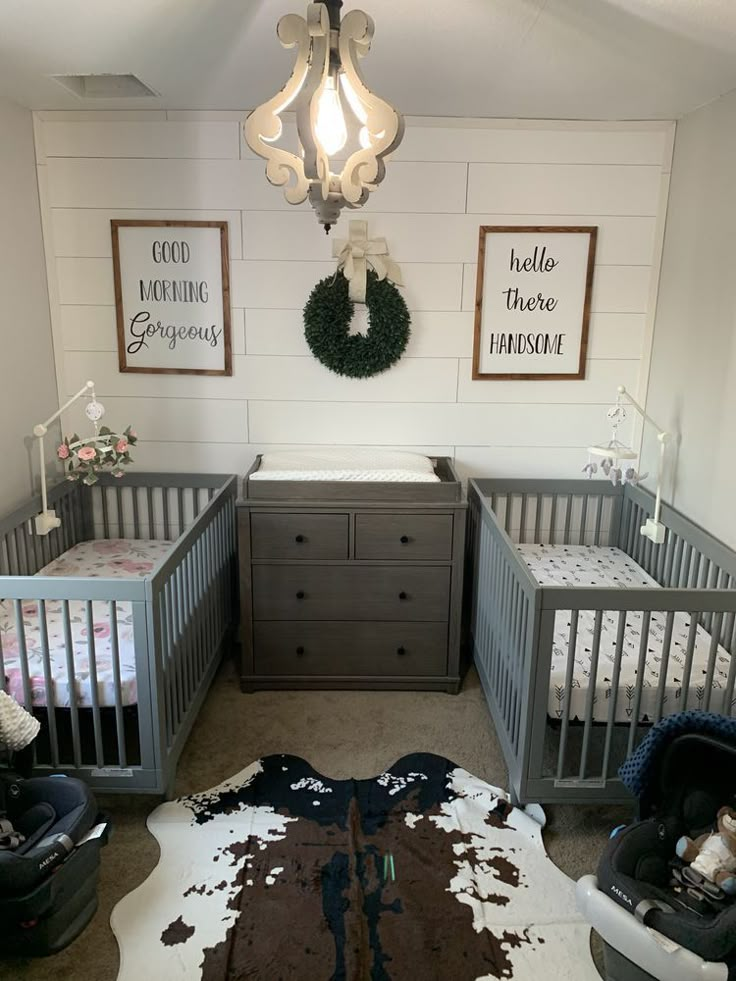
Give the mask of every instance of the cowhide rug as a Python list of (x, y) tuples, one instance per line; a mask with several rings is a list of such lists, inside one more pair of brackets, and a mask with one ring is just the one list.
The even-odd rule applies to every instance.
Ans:
[(537, 821), (508, 803), (506, 795), (439, 756), (418, 754), (402, 758), (388, 771), (370, 780), (330, 780), (294, 756), (268, 756), (214, 789), (159, 806), (147, 823), (162, 848), (159, 864), (149, 878), (116, 906), (110, 919), (122, 953), (119, 981), (142, 981), (149, 978), (224, 981), (465, 981), (500, 979), (527, 981), (590, 981), (598, 977), (589, 954), (588, 928), (575, 911), (574, 884), (547, 858)]

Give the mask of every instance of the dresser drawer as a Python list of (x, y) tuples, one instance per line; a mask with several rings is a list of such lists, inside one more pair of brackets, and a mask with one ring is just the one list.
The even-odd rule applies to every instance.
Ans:
[(369, 623), (357, 621), (325, 622), (298, 622), (256, 623), (254, 633), (255, 674), (264, 675), (394, 676), (441, 676), (446, 672), (447, 649), (447, 630), (435, 623)]
[(450, 560), (452, 553), (453, 518), (451, 514), (431, 515), (366, 513), (356, 515), (356, 534), (355, 559), (390, 560)]
[(430, 567), (373, 567), (354, 565), (333, 566), (255, 565), (253, 569), (253, 612), (255, 620), (344, 620), (411, 621), (446, 621), (448, 617), (450, 577), (450, 568)]
[(251, 513), (251, 549), (253, 559), (331, 559), (342, 560), (348, 558), (348, 514)]

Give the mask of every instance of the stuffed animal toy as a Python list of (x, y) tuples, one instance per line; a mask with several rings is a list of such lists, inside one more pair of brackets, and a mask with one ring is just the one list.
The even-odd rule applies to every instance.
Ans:
[(691, 870), (704, 879), (720, 888), (726, 895), (736, 895), (736, 808), (724, 807), (719, 810), (717, 817), (717, 831), (709, 834), (704, 834), (694, 840), (685, 835), (677, 841), (676, 852), (679, 858), (690, 864)]

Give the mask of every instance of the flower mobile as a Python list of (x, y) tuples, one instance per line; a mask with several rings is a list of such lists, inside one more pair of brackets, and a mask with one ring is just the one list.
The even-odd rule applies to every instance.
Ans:
[(124, 476), (124, 467), (133, 462), (130, 451), (137, 441), (137, 433), (129, 426), (121, 433), (114, 432), (106, 426), (100, 426), (99, 421), (105, 413), (104, 405), (97, 400), (93, 389), (89, 403), (85, 407), (85, 414), (94, 425), (94, 435), (87, 438), (81, 438), (76, 433), (65, 438), (57, 449), (57, 457), (64, 464), (67, 479), (73, 481), (80, 480), (86, 485), (90, 486), (97, 482), (99, 473), (111, 473), (112, 477), (120, 478)]

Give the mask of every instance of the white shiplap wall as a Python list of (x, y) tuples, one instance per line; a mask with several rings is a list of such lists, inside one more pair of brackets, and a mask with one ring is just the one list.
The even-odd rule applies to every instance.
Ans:
[[(60, 394), (74, 392), (87, 377), (95, 379), (112, 423), (134, 424), (142, 437), (135, 457), (142, 468), (244, 471), (256, 451), (278, 446), (333, 444), (392, 445), (454, 455), (462, 474), (567, 476), (579, 473), (585, 445), (605, 432), (605, 412), (620, 382), (644, 397), (672, 149), (673, 123), (621, 124), (408, 119), (406, 140), (389, 165), (387, 178), (365, 210), (371, 235), (387, 237), (392, 255), (402, 266), (413, 323), (411, 343), (399, 366), (371, 380), (347, 380), (330, 373), (311, 357), (302, 336), (301, 311), (314, 283), (334, 269), (330, 242), (307, 207), (291, 208), (265, 180), (263, 165), (240, 140), (240, 114), (233, 112), (45, 112), (36, 115), (37, 154)], [(473, 315), (478, 229), (481, 224), (596, 224), (599, 230), (587, 379), (581, 382), (471, 382)], [(235, 371), (230, 379), (118, 374), (109, 222), (112, 217), (225, 219), (229, 222)], [(349, 214), (331, 234), (344, 237)]]

